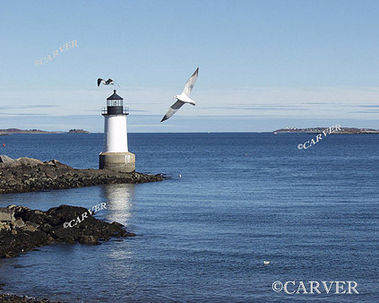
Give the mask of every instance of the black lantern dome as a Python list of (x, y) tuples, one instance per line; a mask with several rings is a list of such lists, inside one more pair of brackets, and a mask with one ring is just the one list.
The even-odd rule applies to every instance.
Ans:
[(127, 109), (128, 108), (124, 109), (123, 102), (123, 98), (118, 95), (117, 94), (115, 89), (114, 92), (111, 96), (110, 95), (107, 99), (107, 108), (105, 109), (103, 109), (102, 115), (128, 115), (128, 113)]

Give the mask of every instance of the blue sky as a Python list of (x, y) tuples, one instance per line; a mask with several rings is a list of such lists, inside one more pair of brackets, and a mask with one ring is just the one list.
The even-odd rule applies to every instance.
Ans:
[[(130, 109), (128, 127), (131, 132), (242, 131), (270, 131), (283, 127), (327, 126), (339, 123), (343, 126), (370, 127), (379, 128), (379, 1), (289, 1), (174, 0), (148, 1), (6, 1), (0, 0), (0, 36), (2, 40), (0, 51), (0, 127), (37, 128), (52, 130), (66, 130), (72, 128), (82, 128), (97, 132), (104, 130), (100, 110), (114, 87), (96, 87), (96, 78), (111, 78), (122, 84), (118, 94), (124, 97)], [(185, 82), (198, 65), (201, 69), (192, 96), (197, 102), (197, 107), (185, 106), (174, 116), (163, 123), (158, 123), (173, 101), (173, 96), (181, 92)], [(45, 57), (72, 40), (77, 40), (77, 47), (65, 51), (46, 64), (36, 66), (35, 61)]]

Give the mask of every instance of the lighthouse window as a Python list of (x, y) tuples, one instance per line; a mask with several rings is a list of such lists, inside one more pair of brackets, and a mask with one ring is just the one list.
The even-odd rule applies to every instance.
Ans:
[(121, 100), (108, 100), (107, 102), (107, 106), (113, 106), (111, 107), (119, 106), (123, 106), (123, 101)]

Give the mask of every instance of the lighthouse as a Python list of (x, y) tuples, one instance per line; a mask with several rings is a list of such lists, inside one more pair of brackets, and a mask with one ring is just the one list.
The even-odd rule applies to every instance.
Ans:
[(99, 156), (99, 169), (108, 169), (123, 172), (131, 172), (135, 171), (135, 154), (128, 152), (127, 129), (127, 118), (128, 112), (127, 108), (124, 108), (123, 102), (123, 98), (118, 95), (117, 94), (115, 89), (114, 92), (111, 96), (107, 98), (107, 107), (102, 110), (102, 114), (104, 118), (104, 134), (105, 138), (104, 143), (104, 151)]

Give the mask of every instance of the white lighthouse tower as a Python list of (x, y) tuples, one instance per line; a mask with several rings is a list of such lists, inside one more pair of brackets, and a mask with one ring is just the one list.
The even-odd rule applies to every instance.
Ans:
[(116, 89), (111, 96), (107, 98), (107, 107), (101, 111), (105, 119), (104, 128), (105, 141), (104, 144), (104, 152), (100, 153), (99, 158), (99, 169), (108, 169), (125, 172), (131, 172), (135, 171), (135, 155), (129, 152), (128, 153), (127, 132), (127, 120), (128, 110), (123, 107), (123, 98), (116, 94)]

